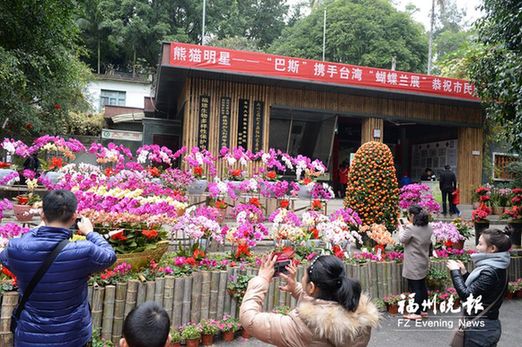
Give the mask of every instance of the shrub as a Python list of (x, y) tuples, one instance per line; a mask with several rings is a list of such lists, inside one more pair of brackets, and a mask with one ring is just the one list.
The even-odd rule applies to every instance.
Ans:
[(378, 142), (369, 142), (362, 145), (356, 153), (355, 157), (350, 169), (348, 187), (345, 202), (345, 206), (349, 207), (356, 211), (359, 216), (362, 220), (362, 225), (384, 224), (389, 231), (395, 230), (397, 225), (399, 195), (399, 191), (393, 159), (392, 153), (386, 145)]
[(182, 339), (187, 340), (199, 339), (201, 336), (201, 332), (200, 328), (196, 325), (192, 324), (187, 324), (182, 330), (181, 335)]

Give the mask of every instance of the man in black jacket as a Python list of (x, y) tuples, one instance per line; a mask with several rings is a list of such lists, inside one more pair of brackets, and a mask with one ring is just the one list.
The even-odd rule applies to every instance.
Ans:
[(439, 186), (442, 193), (442, 197), (443, 213), (446, 217), (448, 211), (447, 210), (447, 201), (449, 204), (451, 214), (454, 210), (452, 207), (452, 194), (454, 190), (455, 192), (456, 186), (456, 176), (451, 170), (449, 165), (446, 165), (444, 172), (441, 173), (439, 182)]

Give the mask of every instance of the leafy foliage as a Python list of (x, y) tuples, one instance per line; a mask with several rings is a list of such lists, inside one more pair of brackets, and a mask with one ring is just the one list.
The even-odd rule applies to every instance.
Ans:
[(424, 71), (427, 60), (427, 40), (422, 26), (412, 20), (409, 14), (397, 11), (388, 0), (362, 0), (358, 1), (332, 0), (313, 8), (311, 14), (285, 30), (281, 38), (276, 41), (270, 48), (274, 53), (321, 60), (322, 54), (323, 20), (323, 10), (327, 9), (326, 49), (325, 60), (353, 64), (386, 68), (390, 67), (393, 55), (397, 61), (397, 69), (408, 71)]
[(488, 48), (482, 51), (480, 57), (471, 64), (469, 73), (477, 89), (478, 95), (486, 106), (487, 118), (497, 122), (507, 129), (513, 138), (512, 145), (515, 150), (522, 150), (522, 104), (522, 32), (520, 28), (522, 24), (522, 3), (518, 1), (485, 0), (482, 9), (486, 15), (478, 21), (477, 25), (479, 42)]
[(10, 2), (9, 6), (0, 5), (0, 127), (8, 119), (6, 124), (7, 136), (15, 134), (19, 137), (29, 136), (34, 133), (41, 132), (56, 133), (64, 128), (68, 121), (68, 111), (72, 109), (84, 109), (88, 107), (82, 95), (82, 90), (89, 76), (88, 68), (79, 60), (78, 31), (73, 18), (77, 3), (71, 0), (53, 1), (19, 0), (21, 1)]

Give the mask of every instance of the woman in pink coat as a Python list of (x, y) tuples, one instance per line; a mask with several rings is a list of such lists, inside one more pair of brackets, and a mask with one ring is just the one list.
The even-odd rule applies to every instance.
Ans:
[(305, 272), (300, 283), (295, 282), (296, 268), (292, 266), (287, 267), (288, 274), (280, 275), (287, 283), (279, 289), (290, 293), (298, 300), (297, 307), (287, 315), (264, 312), (262, 310), (264, 299), (274, 272), (276, 257), (264, 261), (260, 268), (258, 275), (250, 281), (240, 309), (240, 320), (243, 327), (253, 336), (260, 340), (277, 346), (292, 347), (360, 347), (367, 346), (370, 339), (371, 329), (377, 327), (379, 320), (379, 312), (367, 295), (361, 293), (360, 282), (347, 278), (343, 262), (334, 256), (319, 256), (311, 264)]

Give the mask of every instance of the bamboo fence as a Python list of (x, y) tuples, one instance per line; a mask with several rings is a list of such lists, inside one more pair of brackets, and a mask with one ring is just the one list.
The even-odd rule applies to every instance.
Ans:
[[(202, 319), (222, 319), (224, 315), (238, 317), (239, 305), (226, 290), (231, 277), (241, 274), (255, 275), (257, 270), (252, 268), (242, 269), (236, 267), (223, 271), (199, 271), (183, 277), (168, 276), (151, 281), (142, 282), (135, 280), (102, 287), (89, 287), (88, 296), (91, 309), (93, 330), (101, 330), (101, 337), (117, 343), (121, 336), (124, 319), (134, 307), (146, 301), (155, 301), (164, 307), (170, 316), (173, 327), (190, 322), (198, 322)], [(370, 262), (361, 264), (346, 264), (347, 275), (360, 281), (363, 289), (373, 298), (382, 298), (387, 295), (402, 293), (407, 290), (406, 282), (402, 277), (402, 264), (394, 262)], [(12, 346), (12, 335), (9, 329), (11, 315), (18, 302), (18, 294), (14, 292), (5, 292), (0, 297), (0, 346)], [(279, 306), (295, 307), (297, 300), (290, 295), (279, 290), (281, 279), (275, 278), (270, 284), (264, 303), (264, 310), (270, 311)], [(510, 281), (522, 277), (522, 255), (512, 256), (508, 273)], [(444, 270), (447, 262), (440, 260), (433, 260), (430, 266)], [(300, 265), (297, 270), (297, 278), (299, 281), (306, 269)], [(472, 264), (467, 263), (468, 270), (472, 270)]]

